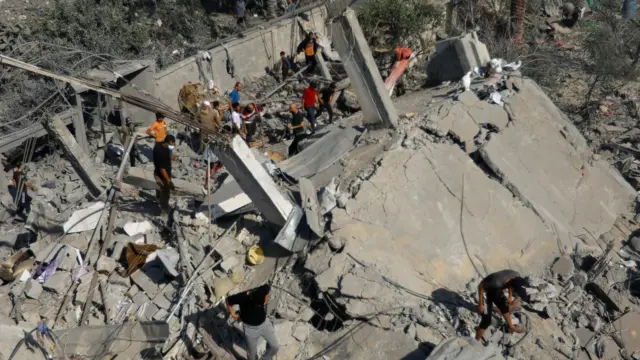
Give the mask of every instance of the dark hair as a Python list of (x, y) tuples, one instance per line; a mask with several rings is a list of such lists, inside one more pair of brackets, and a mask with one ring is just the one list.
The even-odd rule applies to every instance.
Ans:
[(164, 142), (167, 143), (174, 142), (174, 144), (176, 140), (174, 136), (170, 134), (165, 137)]
[(126, 124), (128, 122), (132, 122), (132, 118), (130, 117), (126, 117), (125, 120)]
[(239, 87), (237, 86), (241, 85), (241, 82), (236, 82), (234, 86), (235, 87)]
[(523, 300), (523, 301), (527, 302), (529, 301), (529, 297), (526, 291), (526, 287), (529, 287), (529, 280), (525, 278), (521, 277), (514, 277), (510, 282), (510, 284), (517, 296)]
[(331, 82), (329, 86), (331, 89), (336, 89), (337, 87), (337, 86), (336, 82)]
[(234, 108), (234, 109), (240, 105), (240, 104), (236, 102), (237, 103), (232, 103), (232, 108)]
[(220, 105), (219, 101), (213, 101), (212, 106), (213, 108), (214, 106), (214, 108), (219, 106)]
[(163, 119), (165, 117), (163, 113), (158, 112), (154, 115), (156, 116), (156, 120)]
[(280, 56), (282, 56), (286, 54), (284, 51), (281, 51), (280, 54)]

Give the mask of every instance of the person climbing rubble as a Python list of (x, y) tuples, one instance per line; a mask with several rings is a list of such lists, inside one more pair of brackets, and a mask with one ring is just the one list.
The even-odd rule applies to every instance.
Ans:
[[(125, 119), (125, 123), (121, 130), (122, 138), (125, 145), (131, 137), (135, 134), (135, 127), (130, 116)], [(145, 163), (141, 156), (138, 150), (137, 145), (137, 140), (132, 147), (130, 153), (129, 158), (131, 167), (136, 167), (136, 160), (142, 163)]]
[(14, 169), (11, 184), (10, 192), (17, 207), (16, 215), (25, 218), (31, 210), (31, 198), (28, 193), (28, 190), (36, 191), (38, 189), (30, 183), (28, 175), (29, 168), (20, 161)]
[(317, 114), (317, 118), (322, 114), (323, 110), (327, 111), (329, 115), (329, 123), (333, 122), (333, 111), (332, 106), (333, 100), (337, 86), (336, 82), (332, 82), (329, 86), (321, 90), (320, 94), (318, 98), (319, 104), (319, 108)]
[(291, 74), (293, 73), (293, 68), (291, 59), (288, 57), (284, 51), (280, 51), (280, 61), (279, 66), (281, 70), (282, 78), (282, 82), (286, 81), (287, 77)]
[[(258, 360), (257, 351), (258, 341), (260, 337), (264, 338), (268, 344), (267, 349), (261, 359), (266, 360), (273, 359), (279, 350), (279, 346), (274, 327), (270, 319), (267, 318), (267, 306), (269, 299), (271, 286), (269, 284), (265, 284), (259, 287), (227, 297), (226, 302), (226, 306), (232, 318), (242, 322), (244, 331), (247, 348), (247, 360)], [(234, 305), (239, 307), (239, 313), (235, 310)]]
[(298, 109), (296, 104), (292, 104), (290, 107), (290, 112), (292, 116), (290, 123), (288, 125), (289, 129), (291, 129), (294, 138), (288, 149), (288, 154), (290, 157), (298, 153), (298, 146), (299, 142), (306, 138), (306, 131), (305, 127), (306, 123), (304, 116)]
[[(529, 286), (528, 280), (520, 276), (519, 273), (513, 270), (503, 270), (487, 275), (480, 283), (478, 288), (479, 312), (482, 316), (481, 321), (477, 329), (476, 336), (476, 340), (480, 341), (484, 341), (483, 337), (486, 330), (491, 324), (493, 309), (494, 304), (503, 316), (510, 331), (518, 333), (524, 332), (525, 328), (512, 324), (511, 311), (520, 307), (520, 301), (513, 298), (514, 291), (521, 301), (527, 301), (528, 297), (525, 288)], [(508, 290), (508, 298), (505, 298), (504, 290)]]
[(315, 55), (317, 51), (318, 45), (315, 36), (313, 32), (309, 32), (303, 40), (297, 47), (297, 53), (301, 53), (304, 52), (306, 63), (308, 66), (305, 73), (309, 74), (313, 73), (317, 64), (317, 59), (316, 61)]
[(315, 123), (316, 107), (316, 103), (318, 96), (317, 89), (316, 91), (317, 83), (314, 81), (312, 81), (307, 89), (304, 90), (302, 100), (302, 106), (305, 110), (307, 114), (307, 118), (311, 126), (311, 134), (315, 133)]
[(50, 328), (48, 326), (46, 322), (46, 318), (40, 315), (35, 331), (36, 335), (36, 339), (39, 344), (42, 348), (46, 355), (46, 359), (54, 359), (49, 352), (50, 348), (54, 348), (56, 346), (53, 344), (47, 344), (47, 339), (51, 336), (50, 332)]
[(156, 113), (156, 121), (146, 130), (146, 134), (150, 135), (150, 136), (154, 137), (156, 144), (163, 143), (167, 134), (167, 126), (165, 118), (162, 113)]
[(154, 174), (155, 180), (160, 189), (156, 191), (156, 196), (159, 202), (160, 207), (163, 212), (169, 211), (170, 190), (175, 190), (175, 186), (172, 181), (171, 175), (172, 161), (171, 151), (175, 146), (175, 137), (172, 135), (167, 135), (162, 143), (156, 143), (153, 150)]

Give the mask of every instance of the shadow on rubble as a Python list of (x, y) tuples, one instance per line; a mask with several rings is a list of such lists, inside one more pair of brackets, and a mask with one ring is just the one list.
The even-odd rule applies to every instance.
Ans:
[(419, 343), (418, 348), (411, 352), (399, 359), (402, 360), (424, 360), (431, 352), (435, 346), (436, 345), (426, 342), (424, 343)]
[[(217, 351), (221, 352), (225, 352), (232, 355), (236, 359), (246, 359), (245, 355), (238, 353), (237, 348), (247, 351), (243, 333), (240, 329), (230, 325), (227, 321), (229, 317), (228, 313), (222, 304), (220, 305), (186, 316), (185, 320), (190, 323), (208, 333), (213, 341), (218, 347)], [(194, 344), (185, 342), (185, 344), (192, 355), (196, 355), (199, 352)], [(222, 353), (213, 353), (214, 358), (226, 358)]]
[(472, 312), (477, 311), (477, 305), (474, 304), (466, 300), (458, 293), (445, 288), (441, 288), (432, 292), (431, 295), (432, 301), (437, 305), (441, 304), (449, 309), (450, 309), (452, 316), (461, 320), (460, 326), (462, 326), (462, 317), (459, 316), (459, 309), (464, 308)]

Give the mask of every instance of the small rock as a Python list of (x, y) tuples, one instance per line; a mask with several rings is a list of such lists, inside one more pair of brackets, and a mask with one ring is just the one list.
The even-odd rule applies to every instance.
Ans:
[(573, 284), (577, 287), (583, 288), (586, 284), (588, 280), (588, 276), (587, 275), (584, 271), (581, 271), (573, 275), (572, 280)]
[(105, 256), (101, 256), (98, 260), (96, 266), (97, 271), (103, 273), (109, 274), (111, 273), (116, 269), (117, 265), (116, 261), (113, 259)]
[(553, 265), (551, 269), (552, 272), (563, 280), (565, 280), (572, 276), (574, 271), (574, 264), (572, 259), (568, 257), (562, 257), (556, 261)]
[(33, 279), (28, 279), (25, 285), (24, 289), (24, 293), (26, 297), (33, 299), (38, 299), (43, 289), (41, 284), (37, 281)]
[(234, 268), (240, 264), (240, 259), (236, 256), (230, 256), (226, 258), (220, 264), (221, 269), (225, 271), (225, 272), (229, 272), (233, 270)]
[(405, 333), (410, 337), (408, 338), (412, 339), (412, 340), (416, 338), (417, 331), (415, 326), (414, 323), (410, 323), (405, 329)]
[(295, 339), (301, 342), (303, 342), (306, 340), (310, 333), (309, 324), (305, 323), (297, 323), (294, 328), (293, 330), (293, 334), (292, 334)]
[(328, 237), (327, 241), (330, 248), (334, 251), (338, 251), (343, 248), (344, 244), (344, 238), (341, 237), (333, 234)]

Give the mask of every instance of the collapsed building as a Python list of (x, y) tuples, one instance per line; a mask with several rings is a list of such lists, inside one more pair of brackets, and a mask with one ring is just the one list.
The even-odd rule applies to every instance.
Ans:
[[(468, 92), (455, 82), (391, 99), (352, 11), (332, 4), (300, 9), (307, 17), (289, 16), (208, 51), (211, 61), (196, 56), (157, 74), (148, 62), (124, 63), (122, 69), (95, 71), (85, 79), (59, 78), (74, 85), (81, 108), (86, 91), (106, 104), (113, 102), (148, 126), (153, 105), (133, 106), (126, 94), (151, 96), (177, 109), (176, 95), (184, 84), (215, 80), (220, 88), (229, 88), (243, 73), (247, 96), (258, 102), (273, 95), (262, 132), (285, 126), (278, 114), (299, 97), (309, 79), (298, 77), (280, 87), (259, 65), (272, 66), (278, 46), (293, 46), (295, 36), (310, 28), (320, 34), (333, 34), (321, 52), (332, 61), (324, 65), (323, 75), (346, 74), (350, 86), (343, 92), (355, 103), (341, 110), (341, 117), (304, 142), (301, 153), (284, 160), (282, 141), (251, 149), (237, 136), (214, 142), (212, 148), (229, 174), (194, 217), (188, 215), (194, 197), (208, 193), (202, 186), (206, 161), (190, 147), (189, 134), (199, 125), (173, 111), (175, 131), (186, 139), (176, 147), (176, 211), (170, 219), (159, 215), (151, 190), (156, 190), (149, 161), (132, 169), (125, 160), (132, 143), (115, 146), (117, 135), (87, 139), (79, 128), (87, 126), (76, 109), (7, 139), (7, 147), (45, 133), (55, 139), (64, 157), (50, 155), (38, 160), (32, 181), (39, 186), (26, 224), (14, 224), (10, 215), (14, 200), (3, 192), (2, 302), (4, 309), (0, 353), (7, 358), (21, 359), (45, 352), (58, 358), (191, 358), (209, 356), (226, 360), (244, 355), (241, 325), (230, 320), (220, 302), (225, 296), (272, 280), (273, 294), (269, 306), (281, 347), (279, 359), (443, 359), (456, 353), (462, 358), (632, 358), (640, 353), (638, 334), (637, 262), (640, 258), (633, 208), (636, 192), (607, 161), (594, 154), (578, 130), (533, 81), (514, 70), (472, 80)], [(509, 267), (532, 277), (533, 302), (519, 321), (527, 324), (527, 335), (505, 334), (498, 326), (489, 335), (488, 348), (471, 339), (476, 321), (476, 288), (483, 275)], [(440, 42), (427, 70), (431, 79), (454, 80), (491, 61), (487, 49), (473, 34)], [(52, 347), (42, 350), (31, 334), (42, 315), (53, 330)], [(100, 84), (119, 82), (115, 73), (127, 78), (127, 84), (106, 94)], [(149, 160), (153, 140), (138, 140), (143, 158)], [(256, 244), (264, 251), (256, 262), (246, 256)], [(118, 148), (120, 161), (104, 162)], [(256, 50), (256, 43), (266, 48), (264, 58)], [(331, 31), (325, 27), (325, 19), (332, 19)], [(66, 126), (76, 124), (73, 135)]]

